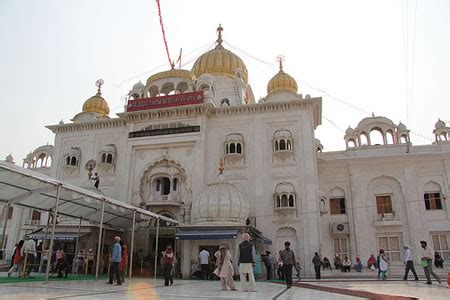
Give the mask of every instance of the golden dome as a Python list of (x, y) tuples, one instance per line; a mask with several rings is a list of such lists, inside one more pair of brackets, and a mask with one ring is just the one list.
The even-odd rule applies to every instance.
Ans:
[(91, 97), (85, 101), (82, 111), (85, 112), (93, 112), (97, 113), (101, 115), (108, 115), (110, 110), (108, 104), (102, 96), (101, 98), (101, 94), (100, 90), (99, 90), (96, 95)]
[(282, 61), (280, 58), (280, 71), (270, 80), (268, 84), (267, 89), (268, 94), (271, 94), (278, 91), (287, 91), (295, 93), (297, 93), (298, 86), (294, 78), (289, 75), (283, 71)]
[(171, 69), (171, 70), (160, 72), (151, 76), (147, 79), (147, 86), (151, 84), (153, 82), (160, 79), (175, 77), (181, 77), (187, 80), (191, 81), (196, 79), (194, 74), (191, 71), (182, 69)]
[(237, 78), (236, 71), (240, 70), (242, 79), (246, 82), (248, 81), (248, 72), (246, 67), (242, 59), (232, 52), (226, 49), (222, 46), (222, 42), (223, 42), (221, 34), (223, 28), (219, 25), (217, 31), (218, 33), (217, 46), (213, 49), (205, 53), (198, 58), (194, 64), (192, 68), (192, 72), (198, 77), (204, 73), (208, 73), (212, 75), (220, 76), (224, 76), (232, 78)]

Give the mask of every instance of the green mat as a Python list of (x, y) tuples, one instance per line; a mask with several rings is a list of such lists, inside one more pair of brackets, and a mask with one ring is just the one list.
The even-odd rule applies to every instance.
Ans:
[[(45, 280), (45, 276), (44, 274), (40, 274), (38, 275), (32, 276), (29, 278), (18, 278), (17, 276), (13, 277), (13, 276), (9, 278), (5, 276), (0, 277), (0, 284), (6, 284), (28, 282), (44, 282)], [(54, 275), (53, 276), (49, 275), (49, 281), (59, 281), (82, 280), (95, 280), (95, 276), (91, 275), (87, 275), (69, 274), (67, 278), (59, 278)], [(99, 279), (103, 279), (104, 280), (108, 278), (107, 275), (99, 275)]]

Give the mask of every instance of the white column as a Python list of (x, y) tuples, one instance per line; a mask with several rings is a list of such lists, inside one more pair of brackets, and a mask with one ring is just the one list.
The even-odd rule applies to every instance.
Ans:
[(54, 237), (57, 219), (58, 210), (59, 204), (59, 196), (61, 185), (57, 185), (56, 196), (55, 203), (55, 207), (53, 215), (52, 233), (51, 234), (49, 250), (48, 255), (48, 260), (47, 265), (45, 279), (45, 283), (47, 284), (48, 283), (48, 279), (51, 262), (53, 247)]
[(157, 222), (156, 236), (155, 243), (155, 255), (154, 260), (155, 258), (154, 265), (154, 279), (156, 279), (157, 271), (157, 263), (158, 251), (159, 233), (159, 219), (158, 217)]
[(133, 260), (134, 242), (135, 227), (135, 223), (136, 211), (133, 211), (133, 217), (132, 230), (131, 241), (130, 256), (129, 273), (129, 279), (131, 279), (132, 275)]
[(100, 258), (101, 252), (100, 254), (101, 249), (102, 235), (103, 227), (104, 213), (105, 201), (106, 200), (102, 199), (102, 207), (100, 224), (98, 242), (97, 253), (96, 266), (96, 270), (95, 277), (96, 281), (98, 279), (99, 265)]

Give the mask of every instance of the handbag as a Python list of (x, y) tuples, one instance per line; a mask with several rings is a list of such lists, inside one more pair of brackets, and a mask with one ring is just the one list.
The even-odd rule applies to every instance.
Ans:
[(426, 267), (428, 267), (428, 260), (424, 259), (422, 259), (421, 262), (421, 266), (425, 268)]

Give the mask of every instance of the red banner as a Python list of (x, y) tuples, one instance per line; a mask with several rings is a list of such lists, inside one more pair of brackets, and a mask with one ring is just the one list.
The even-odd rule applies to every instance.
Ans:
[(204, 98), (203, 91), (199, 91), (195, 92), (185, 93), (172, 95), (147, 98), (133, 100), (129, 100), (127, 106), (127, 112), (153, 109), (185, 105), (200, 104), (204, 102)]

